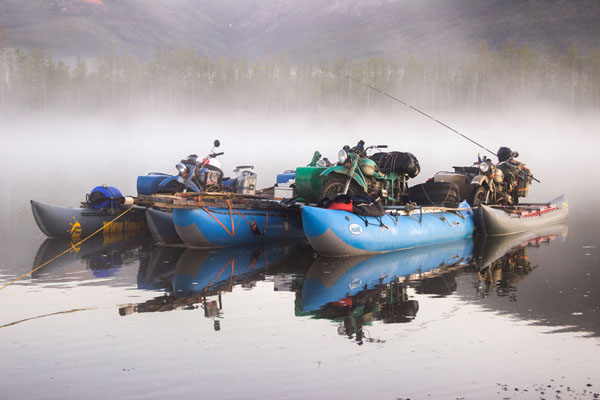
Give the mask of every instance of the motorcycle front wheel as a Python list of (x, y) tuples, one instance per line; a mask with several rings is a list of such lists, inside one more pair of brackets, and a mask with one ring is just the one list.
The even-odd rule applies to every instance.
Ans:
[[(340, 176), (335, 176), (329, 178), (319, 189), (317, 197), (317, 201), (319, 201), (326, 197), (330, 199), (334, 199), (337, 195), (342, 193), (346, 183), (347, 178)], [(347, 195), (351, 196), (358, 195), (367, 195), (361, 187), (353, 180), (350, 183), (347, 193)]]
[(489, 199), (489, 191), (486, 187), (482, 186), (479, 186), (473, 193), (473, 194), (469, 202), (472, 207), (478, 206), (480, 204), (487, 204)]

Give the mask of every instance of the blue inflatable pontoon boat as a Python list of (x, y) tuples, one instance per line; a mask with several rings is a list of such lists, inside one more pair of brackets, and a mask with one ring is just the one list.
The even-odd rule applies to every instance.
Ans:
[(473, 236), (474, 226), (473, 212), (467, 202), (463, 202), (458, 209), (454, 210), (433, 207), (419, 208), (410, 212), (395, 209), (389, 211), (382, 217), (371, 217), (359, 216), (351, 212), (307, 206), (302, 208), (302, 219), (304, 231), (313, 248), (321, 255), (334, 257), (363, 255), (386, 252), (448, 242)]

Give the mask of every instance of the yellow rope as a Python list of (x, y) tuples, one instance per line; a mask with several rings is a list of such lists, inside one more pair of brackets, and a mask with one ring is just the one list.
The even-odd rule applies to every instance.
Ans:
[(1, 287), (0, 286), (0, 290), (4, 289), (29, 275), (47, 265), (78, 246), (87, 240), (103, 230), (109, 226), (118, 219), (124, 215), (128, 212), (134, 208), (131, 207), (125, 210), (125, 211), (96, 231), (82, 240), (72, 245), (64, 251), (59, 254), (46, 262), (14, 280)]
[(50, 316), (77, 312), (82, 311), (91, 310), (95, 309), (95, 307), (93, 308), (82, 308), (56, 312), (54, 313), (46, 314), (28, 318), (10, 323), (0, 326), (0, 329), (15, 325), (21, 323), (36, 319), (43, 318)]

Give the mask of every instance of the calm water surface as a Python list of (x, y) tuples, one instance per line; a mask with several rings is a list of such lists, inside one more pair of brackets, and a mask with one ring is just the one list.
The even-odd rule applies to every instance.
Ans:
[[(0, 397), (8, 399), (119, 398), (274, 398), (289, 399), (308, 398), (339, 399), (355, 398), (518, 399), (597, 398), (600, 391), (600, 262), (600, 218), (592, 210), (599, 196), (574, 189), (570, 192), (571, 214), (568, 224), (499, 240), (476, 238), (443, 245), (370, 257), (331, 259), (317, 257), (305, 242), (267, 243), (260, 247), (205, 251), (160, 247), (145, 235), (99, 236), (0, 293)], [(35, 225), (27, 200), (34, 198), (73, 206), (84, 194), (44, 182), (34, 186), (3, 171), (3, 208), (0, 223), (0, 284), (4, 284), (70, 247), (69, 241), (46, 239)], [(142, 172), (129, 167), (117, 172), (113, 168), (92, 178), (119, 184)], [(64, 159), (57, 164), (45, 163), (46, 174), (70, 179)], [(3, 149), (3, 170), (16, 159)]]

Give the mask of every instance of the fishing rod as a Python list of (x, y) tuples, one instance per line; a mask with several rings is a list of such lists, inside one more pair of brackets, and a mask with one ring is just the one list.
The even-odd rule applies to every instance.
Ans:
[(446, 124), (434, 118), (428, 114), (423, 111), (392, 95), (364, 82), (358, 80), (350, 76), (342, 74), (336, 74), (345, 78), (365, 86), (372, 90), (373, 90), (398, 102), (415, 111), (432, 120), (457, 134), (490, 153), (497, 157), (497, 154), (479, 143)]
[[(394, 100), (419, 113), (466, 139), (474, 144), (490, 153), (495, 156), (498, 157), (497, 153), (494, 152), (479, 143), (439, 120), (434, 118), (430, 115), (400, 99), (369, 84), (358, 80), (350, 76), (342, 74), (336, 74), (334, 71), (333, 75), (338, 75), (347, 79), (365, 86), (366, 87)], [(539, 183), (541, 182), (532, 175), (533, 174), (528, 173), (528, 176)]]

